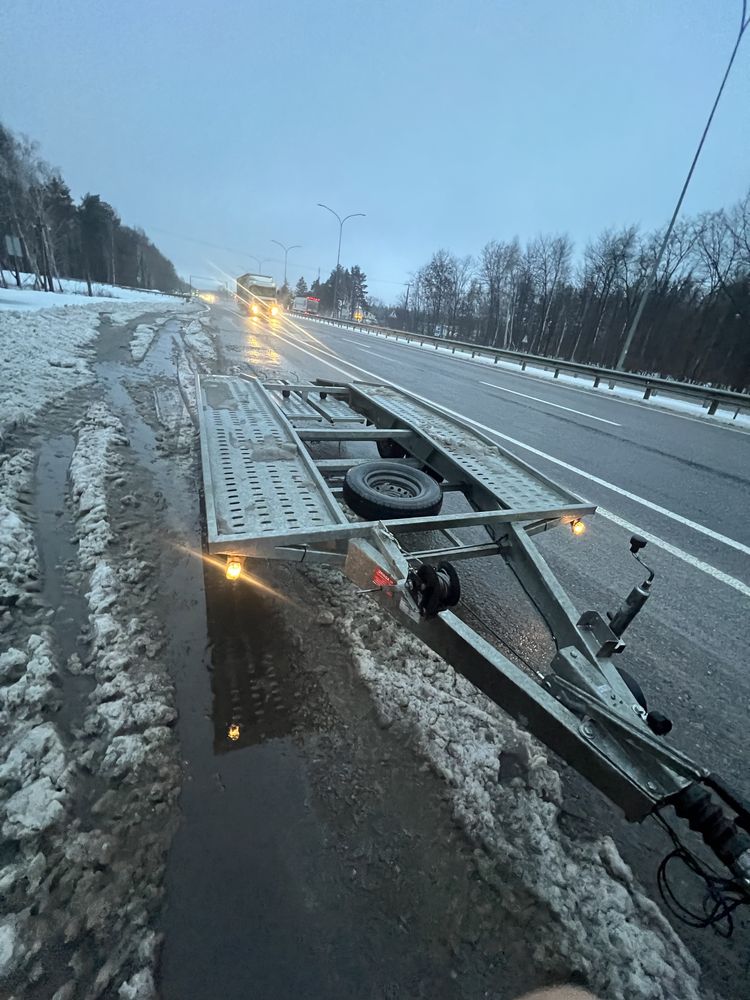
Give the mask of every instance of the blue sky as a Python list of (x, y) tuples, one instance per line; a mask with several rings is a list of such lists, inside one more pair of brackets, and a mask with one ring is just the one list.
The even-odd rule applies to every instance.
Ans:
[[(734, 42), (741, 5), (739, 0), (439, 0), (248, 0), (107, 2), (103, 0), (5, 0), (0, 31), (3, 95), (2, 120), (39, 141), (45, 158), (61, 169), (76, 195), (98, 191), (114, 205), (126, 223), (142, 226), (185, 275), (256, 270), (248, 253), (280, 260), (272, 239), (304, 245), (290, 254), (290, 277), (326, 275), (335, 262), (337, 225), (316, 203), (322, 200), (340, 213), (365, 212), (345, 227), (342, 262), (364, 267), (373, 293), (389, 302), (402, 294), (399, 285), (441, 245), (460, 254), (476, 253), (487, 240), (567, 230), (579, 246), (605, 227), (639, 222), (645, 229), (667, 221)], [(750, 34), (745, 38), (684, 208), (687, 213), (720, 207), (739, 199), (750, 183)], [(281, 264), (271, 260), (264, 269), (281, 277)]]

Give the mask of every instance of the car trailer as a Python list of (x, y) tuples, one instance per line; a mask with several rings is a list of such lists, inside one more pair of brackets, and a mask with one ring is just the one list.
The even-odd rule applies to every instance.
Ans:
[[(648, 575), (613, 614), (577, 610), (534, 543), (534, 535), (566, 524), (578, 535), (596, 509), (522, 461), (453, 414), (391, 384), (269, 381), (240, 375), (197, 375), (196, 385), (208, 552), (222, 564), (229, 580), (241, 577), (246, 559), (334, 564), (358, 587), (621, 808), (631, 822), (656, 813), (678, 846), (660, 868), (660, 880), (684, 919), (688, 912), (666, 885), (666, 862), (678, 856), (703, 878), (707, 890), (704, 914), (689, 913), (703, 925), (731, 918), (731, 910), (750, 899), (750, 807), (720, 777), (697, 765), (663, 739), (673, 726), (663, 714), (650, 710), (639, 684), (614, 661), (624, 648), (623, 634), (649, 596), (654, 573), (641, 559), (645, 540), (633, 535), (629, 549)], [(457, 562), (489, 555), (502, 558), (547, 623), (557, 650), (542, 681), (529, 676), (451, 611), (461, 600)], [(729, 872), (719, 875), (685, 849), (660, 813), (668, 805), (697, 832)], [(379, 457), (314, 457), (315, 444), (376, 443)], [(465, 497), (467, 512), (441, 513), (442, 497), (456, 491)], [(482, 540), (467, 542), (456, 533), (465, 528), (483, 528)], [(425, 547), (412, 552), (402, 542), (424, 536)]]

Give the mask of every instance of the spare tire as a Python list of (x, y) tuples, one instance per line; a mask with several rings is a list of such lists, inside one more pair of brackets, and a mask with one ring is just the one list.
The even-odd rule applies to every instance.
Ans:
[(442, 504), (442, 492), (439, 485), (431, 476), (405, 463), (394, 461), (373, 461), (354, 466), (346, 473), (343, 486), (343, 498), (354, 513), (368, 520), (375, 520), (391, 518), (431, 516), (438, 513)]

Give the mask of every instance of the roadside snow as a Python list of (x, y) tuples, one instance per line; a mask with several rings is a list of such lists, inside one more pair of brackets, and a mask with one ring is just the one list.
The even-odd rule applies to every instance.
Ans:
[[(141, 586), (150, 569), (130, 541), (118, 546), (117, 561), (112, 560), (113, 533), (105, 489), (113, 473), (122, 481), (122, 454), (128, 443), (121, 425), (102, 404), (95, 403), (80, 423), (70, 472), (75, 508), (80, 574), (90, 610), (87, 647), (82, 645), (76, 671), (91, 678), (81, 720), (71, 724), (58, 715), (65, 691), (55, 651), (56, 639), (38, 596), (40, 567), (33, 531), (27, 515), (34, 457), (28, 450), (0, 456), (0, 633), (5, 641), (0, 654), (0, 830), (6, 849), (0, 862), (0, 995), (27, 996), (27, 988), (45, 975), (55, 979), (47, 994), (66, 999), (97, 996), (154, 997), (152, 973), (160, 940), (149, 927), (162, 893), (161, 876), (175, 821), (179, 779), (173, 723), (175, 715), (171, 682), (158, 656), (161, 645), (158, 626), (148, 618)], [(69, 969), (59, 965), (63, 953)]]
[(142, 360), (152, 343), (156, 332), (154, 327), (143, 324), (139, 324), (136, 328), (130, 342), (130, 349), (133, 360), (138, 361)]
[[(125, 302), (162, 303), (181, 302), (182, 298), (146, 289), (132, 289), (108, 284), (92, 283), (93, 296), (89, 296), (86, 282), (82, 280), (66, 279), (55, 280), (55, 292), (51, 293), (34, 289), (34, 275), (21, 273), (22, 288), (16, 286), (14, 277), (9, 277), (7, 270), (5, 276), (8, 285), (7, 289), (0, 286), (0, 310), (32, 311), (88, 303), (100, 304), (115, 299)], [(56, 290), (62, 287), (62, 292)]]
[(91, 406), (85, 418), (79, 424), (78, 442), (71, 462), (70, 473), (73, 495), (78, 511), (78, 526), (79, 560), (83, 568), (91, 569), (95, 566), (97, 557), (103, 555), (112, 537), (111, 528), (108, 518), (104, 483), (107, 472), (107, 456), (113, 446), (128, 444), (121, 423), (109, 413), (103, 404), (97, 403)]
[(341, 639), (350, 649), (361, 676), (373, 694), (383, 726), (402, 726), (449, 787), (456, 817), (479, 850), (477, 861), (481, 877), (497, 888), (500, 902), (509, 908), (509, 917), (533, 928), (533, 957), (543, 968), (559, 968), (561, 963), (585, 976), (591, 988), (607, 997), (635, 1000), (700, 1000), (699, 967), (655, 904), (646, 896), (609, 836), (586, 843), (569, 837), (557, 822), (563, 803), (559, 774), (549, 765), (546, 750), (426, 647), (379, 611), (363, 614), (361, 598), (350, 591), (342, 593), (340, 577), (322, 568), (307, 571), (339, 613), (337, 619)]
[(25, 961), (33, 959), (35, 951), (30, 930), (30, 896), (43, 909), (43, 899), (35, 893), (41, 881), (49, 875), (55, 863), (55, 846), (69, 811), (73, 785), (73, 773), (63, 735), (49, 717), (60, 708), (59, 672), (54, 652), (54, 637), (47, 627), (12, 635), (14, 619), (21, 611), (29, 613), (29, 623), (39, 617), (37, 596), (39, 564), (32, 528), (26, 517), (34, 456), (26, 450), (10, 455), (0, 455), (0, 631), (4, 639), (0, 661), (0, 829), (5, 846), (4, 867), (0, 867), (0, 896), (4, 915), (0, 927), (0, 982), (5, 982)]
[(24, 520), (23, 513), (25, 498), (29, 489), (33, 457), (31, 451), (23, 450), (10, 455), (0, 453), (0, 602), (0, 631), (3, 618), (3, 606), (18, 600), (27, 586), (31, 586), (40, 574), (32, 527)]
[(184, 313), (191, 308), (179, 300), (154, 301), (150, 300), (122, 304), (103, 299), (100, 303), (39, 310), (33, 313), (12, 311), (0, 312), (0, 384), (4, 388), (0, 400), (0, 443), (14, 425), (27, 423), (51, 402), (71, 390), (86, 384), (91, 377), (86, 348), (98, 335), (101, 316), (111, 317), (114, 322), (130, 321), (150, 310)]
[(190, 352), (204, 363), (214, 364), (216, 358), (216, 347), (213, 338), (205, 332), (200, 319), (193, 319), (184, 330), (183, 338)]
[(90, 611), (91, 656), (87, 667), (95, 682), (81, 729), (83, 748), (78, 761), (108, 787), (94, 807), (99, 822), (113, 843), (133, 841), (140, 846), (134, 857), (119, 850), (119, 876), (107, 884), (107, 902), (98, 901), (97, 934), (104, 954), (113, 931), (108, 925), (109, 914), (121, 913), (116, 950), (97, 974), (97, 980), (115, 985), (121, 969), (134, 965), (141, 970), (119, 988), (119, 997), (149, 997), (156, 942), (144, 950), (143, 929), (161, 892), (160, 881), (173, 823), (174, 807), (179, 787), (175, 735), (171, 727), (176, 717), (171, 680), (158, 660), (161, 642), (156, 624), (149, 621), (143, 608), (136, 617), (126, 611), (133, 582), (141, 581), (150, 569), (129, 546), (114, 564), (108, 553), (112, 530), (107, 508), (106, 482), (123, 467), (120, 452), (128, 445), (120, 422), (100, 402), (92, 405), (78, 427), (78, 441), (70, 468), (77, 509), (80, 565), (89, 572), (86, 596)]

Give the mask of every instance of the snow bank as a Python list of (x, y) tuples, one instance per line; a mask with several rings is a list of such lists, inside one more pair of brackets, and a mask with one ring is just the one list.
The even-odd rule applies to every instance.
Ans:
[(112, 416), (103, 404), (98, 403), (91, 406), (85, 418), (77, 424), (78, 442), (71, 462), (70, 475), (73, 486), (73, 495), (78, 512), (77, 531), (79, 558), (82, 567), (88, 570), (95, 568), (96, 558), (104, 554), (112, 536), (107, 510), (105, 487), (105, 478), (108, 472), (108, 455), (114, 445), (127, 445), (127, 440), (119, 420)]
[(216, 358), (216, 346), (213, 337), (206, 332), (201, 319), (193, 319), (187, 326), (183, 333), (183, 338), (189, 351), (202, 362), (212, 364)]
[(545, 749), (426, 647), (378, 611), (362, 615), (361, 598), (350, 591), (342, 594), (340, 577), (324, 569), (307, 571), (326, 595), (327, 603), (338, 607), (338, 627), (360, 673), (373, 694), (383, 726), (399, 725), (449, 786), (455, 815), (477, 848), (477, 863), (481, 876), (497, 889), (500, 903), (508, 909), (508, 919), (533, 925), (533, 960), (561, 976), (580, 973), (600, 996), (636, 1000), (699, 1000), (699, 968), (654, 902), (647, 898), (608, 836), (589, 842), (568, 838), (559, 825), (562, 796), (559, 775), (549, 764)]
[(21, 274), (22, 286), (20, 290), (15, 284), (15, 278), (4, 272), (9, 288), (0, 287), (0, 310), (32, 311), (51, 308), (88, 303), (102, 304), (115, 299), (125, 302), (173, 303), (181, 301), (180, 297), (164, 294), (154, 290), (126, 288), (110, 284), (92, 283), (93, 296), (89, 296), (86, 281), (74, 279), (60, 279), (59, 283), (55, 280), (55, 288), (62, 287), (62, 292), (56, 291), (51, 293), (34, 289), (35, 276), (28, 274)]
[(9, 614), (4, 609), (16, 603), (25, 592), (27, 587), (33, 587), (39, 575), (39, 567), (35, 543), (32, 530), (23, 517), (24, 507), (27, 501), (33, 458), (31, 451), (23, 450), (10, 455), (0, 453), (0, 631), (2, 630), (3, 614)]
[[(112, 532), (107, 507), (106, 482), (122, 470), (121, 450), (128, 445), (121, 424), (101, 403), (92, 405), (78, 427), (78, 440), (70, 469), (76, 506), (80, 565), (89, 571), (86, 597), (89, 605), (91, 650), (88, 668), (95, 682), (81, 728), (82, 751), (77, 761), (107, 787), (93, 808), (99, 824), (114, 845), (119, 844), (117, 877), (107, 884), (104, 902), (96, 893), (103, 891), (92, 883), (89, 901), (82, 892), (80, 904), (96, 908), (95, 934), (102, 954), (113, 952), (94, 980), (115, 987), (124, 970), (139, 970), (126, 982), (121, 981), (118, 996), (148, 997), (157, 941), (152, 932), (144, 931), (159, 896), (165, 856), (171, 837), (179, 780), (173, 724), (176, 717), (171, 679), (157, 657), (161, 648), (158, 625), (149, 621), (142, 606), (135, 615), (127, 610), (133, 582), (146, 578), (149, 568), (129, 545), (116, 563), (107, 555)], [(134, 854), (122, 848), (127, 843), (140, 845)], [(108, 924), (117, 913), (120, 927)], [(90, 954), (90, 947), (82, 943), (82, 953)]]
[[(26, 516), (34, 456), (26, 450), (12, 455), (0, 455), (0, 632), (6, 636), (0, 659), (0, 830), (5, 846), (5, 866), (0, 869), (0, 895), (4, 917), (0, 923), (0, 982), (7, 981), (36, 950), (30, 929), (30, 895), (38, 903), (37, 888), (54, 866), (55, 847), (70, 811), (73, 782), (69, 753), (60, 730), (49, 719), (60, 707), (59, 673), (53, 649), (54, 637), (46, 627), (35, 629), (39, 565), (33, 533)], [(27, 611), (29, 615), (25, 629), (14, 627)]]
[(105, 489), (113, 473), (120, 484), (126, 440), (119, 422), (100, 404), (94, 404), (80, 423), (71, 469), (79, 558), (90, 612), (88, 646), (76, 671), (90, 676), (90, 689), (79, 718), (72, 701), (65, 704), (77, 719), (72, 725), (57, 722), (63, 689), (51, 628), (34, 626), (44, 612), (36, 597), (38, 564), (33, 535), (24, 519), (24, 504), (30, 485), (32, 455), (22, 452), (0, 461), (0, 515), (13, 529), (0, 537), (0, 630), (14, 635), (0, 656), (0, 833), (6, 846), (0, 866), (0, 996), (25, 996), (27, 987), (45, 977), (45, 994), (63, 998), (106, 996), (154, 997), (152, 973), (160, 940), (149, 927), (159, 902), (166, 853), (174, 827), (179, 783), (171, 681), (158, 657), (161, 646), (158, 625), (148, 619), (142, 589), (135, 604), (133, 583), (145, 581), (149, 568), (130, 542), (111, 559), (112, 528)]
[(134, 361), (142, 361), (145, 355), (152, 343), (156, 332), (154, 327), (143, 324), (139, 324), (136, 328), (130, 343), (130, 347), (131, 355)]
[(174, 299), (158, 302), (150, 300), (118, 305), (98, 303), (40, 310), (35, 312), (0, 311), (0, 384), (4, 388), (0, 400), (0, 446), (4, 437), (14, 425), (26, 423), (51, 402), (71, 390), (86, 384), (91, 378), (86, 347), (97, 338), (101, 316), (116, 316), (118, 322), (130, 321), (143, 314), (146, 309), (184, 313), (188, 308), (184, 302)]

